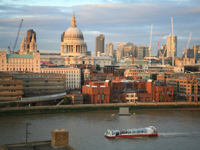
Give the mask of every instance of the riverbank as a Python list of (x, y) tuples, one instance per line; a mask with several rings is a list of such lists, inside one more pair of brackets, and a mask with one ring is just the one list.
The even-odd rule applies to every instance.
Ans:
[(23, 107), (19, 107), (1, 108), (0, 111), (0, 116), (9, 115), (23, 115), (40, 114), (59, 113), (68, 113), (77, 112), (94, 111), (113, 110), (118, 110), (120, 106), (121, 107), (130, 107), (128, 108), (132, 110), (143, 109), (149, 109), (168, 110), (200, 110), (200, 103), (196, 102), (172, 102), (152, 103), (142, 103), (136, 102), (138, 103), (122, 103), (102, 104), (87, 104), (73, 105), (69, 105), (49, 106), (39, 106)]

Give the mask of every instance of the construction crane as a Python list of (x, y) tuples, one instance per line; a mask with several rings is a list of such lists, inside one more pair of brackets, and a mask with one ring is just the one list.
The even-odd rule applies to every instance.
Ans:
[(184, 47), (183, 50), (184, 50), (183, 53), (185, 58), (185, 62), (186, 64), (187, 54), (187, 50), (189, 48), (189, 44), (191, 39), (192, 34), (191, 32), (188, 40), (187, 48), (185, 49)]
[(12, 52), (10, 48), (10, 46), (11, 42), (8, 47), (8, 50), (11, 55), (12, 53)]
[(149, 66), (151, 66), (151, 48), (152, 36), (153, 24), (151, 24), (151, 31), (150, 38), (149, 51)]
[(162, 54), (160, 50), (160, 55), (162, 59), (162, 65), (164, 65), (164, 56), (166, 52), (166, 47), (163, 52)]
[(162, 39), (163, 35), (162, 35), (159, 42), (157, 42), (158, 49), (159, 51), (159, 46)]
[(190, 33), (190, 36), (188, 40), (187, 49), (189, 48), (189, 44), (191, 39), (192, 33)]
[(173, 22), (173, 17), (171, 17), (171, 21), (172, 35), (172, 54), (173, 52), (172, 61), (172, 66), (174, 66), (174, 56), (175, 50), (175, 46), (173, 42), (174, 35)]
[[(22, 25), (23, 21), (23, 18), (20, 23), (20, 24), (17, 35), (13, 48), (13, 51), (14, 53), (15, 49), (18, 39)], [(9, 49), (9, 48), (8, 47), (8, 49)]]

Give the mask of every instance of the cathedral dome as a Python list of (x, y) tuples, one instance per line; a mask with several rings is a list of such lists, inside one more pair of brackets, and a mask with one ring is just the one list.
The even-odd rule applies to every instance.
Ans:
[(72, 27), (68, 28), (65, 32), (64, 37), (67, 38), (83, 38), (83, 34), (81, 30), (79, 28), (75, 27)]
[(83, 40), (83, 35), (82, 31), (78, 28), (77, 28), (75, 16), (74, 12), (73, 11), (73, 15), (71, 23), (71, 27), (66, 30), (64, 36), (66, 38), (82, 38)]

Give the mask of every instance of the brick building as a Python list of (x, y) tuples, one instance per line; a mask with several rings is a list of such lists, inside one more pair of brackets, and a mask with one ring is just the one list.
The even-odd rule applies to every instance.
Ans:
[(99, 81), (92, 81), (94, 82), (89, 82), (89, 84), (87, 85), (82, 86), (82, 92), (84, 96), (84, 102), (87, 103), (95, 104), (98, 103), (109, 103), (110, 89), (109, 84), (108, 86), (109, 82), (107, 81), (103, 82)]
[(147, 101), (152, 101), (153, 99), (153, 93), (152, 95), (153, 89), (153, 84), (152, 80), (127, 80), (127, 78), (126, 77), (122, 78), (116, 77), (116, 79), (111, 82), (111, 98), (110, 102), (116, 103), (119, 102), (130, 102), (129, 94), (130, 95), (132, 95), (134, 97), (132, 101), (131, 99), (131, 102), (135, 102), (135, 100), (142, 102)]
[(174, 93), (178, 95), (185, 96), (190, 102), (195, 101), (200, 101), (200, 75), (198, 74), (180, 74), (175, 76), (171, 76), (166, 79), (166, 84), (173, 86), (174, 86)]
[(167, 86), (166, 84), (162, 83), (163, 84), (154, 81), (150, 79), (141, 79), (141, 77), (117, 77), (113, 80), (107, 80), (106, 82), (102, 82), (98, 81), (86, 82), (90, 85), (86, 85), (82, 86), (82, 92), (84, 95), (84, 99), (89, 101), (86, 102), (89, 103), (120, 103), (137, 102), (135, 101), (142, 102), (171, 102), (173, 101), (174, 93), (174, 87), (172, 86)]
[(169, 86), (168, 84), (168, 87), (165, 83), (161, 82), (155, 82), (154, 91), (154, 96), (153, 96), (156, 102), (173, 102), (174, 96), (174, 88), (173, 86)]

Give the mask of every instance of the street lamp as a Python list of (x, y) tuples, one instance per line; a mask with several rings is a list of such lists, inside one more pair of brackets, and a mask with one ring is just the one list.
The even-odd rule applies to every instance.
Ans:
[(28, 140), (28, 134), (30, 134), (28, 131), (28, 125), (32, 125), (30, 123), (26, 123), (26, 144)]

